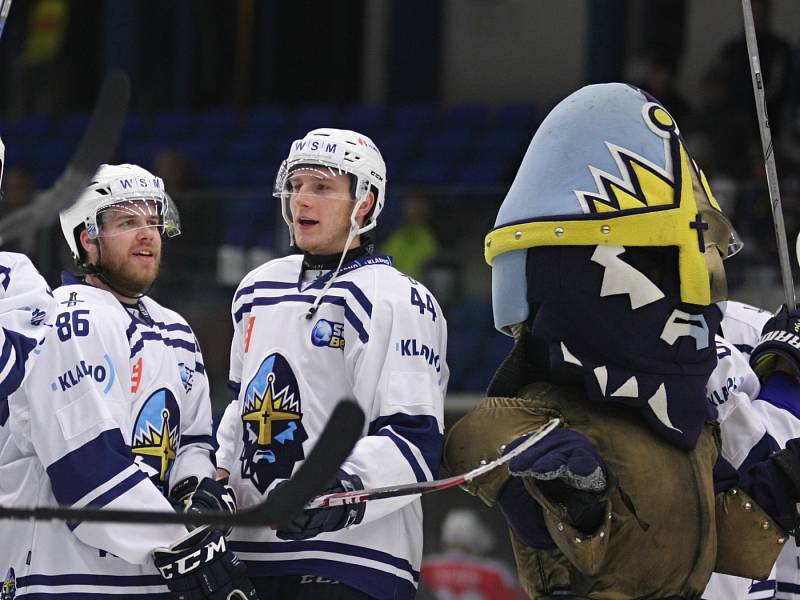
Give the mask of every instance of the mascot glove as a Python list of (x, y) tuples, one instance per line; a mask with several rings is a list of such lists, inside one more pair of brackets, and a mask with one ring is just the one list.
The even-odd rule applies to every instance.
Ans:
[[(314, 537), (322, 533), (335, 531), (355, 525), (362, 521), (367, 506), (363, 503), (309, 510), (305, 510), (296, 516), (288, 523), (279, 527), (276, 532), (278, 538), (286, 540), (302, 540)], [(333, 483), (323, 492), (324, 494), (365, 489), (358, 476), (339, 470)], [(274, 489), (284, 485), (285, 481), (278, 484)]]
[(787, 363), (795, 377), (800, 378), (800, 309), (788, 310), (784, 304), (776, 314), (765, 323), (759, 340), (751, 354), (750, 364), (761, 380), (765, 380), (775, 371), (778, 359), (782, 359)]
[[(589, 439), (577, 432), (562, 428), (556, 428), (540, 441), (510, 461), (509, 470), (511, 475), (519, 477), (531, 477), (543, 481), (552, 481), (559, 480), (571, 488), (589, 492), (600, 493), (606, 490), (606, 478), (604, 464), (596, 449)], [(506, 453), (524, 441), (529, 436), (524, 436), (508, 444), (503, 453)]]
[(227, 542), (222, 532), (203, 526), (192, 531), (167, 548), (159, 548), (153, 551), (154, 562), (170, 591), (170, 597), (174, 600), (259, 600), (256, 592), (246, 574), (247, 569), (234, 553), (228, 549)]

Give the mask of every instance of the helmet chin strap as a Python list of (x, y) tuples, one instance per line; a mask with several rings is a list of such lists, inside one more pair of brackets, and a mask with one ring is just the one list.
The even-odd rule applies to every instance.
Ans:
[(314, 302), (305, 315), (305, 319), (311, 319), (317, 311), (320, 304), (326, 293), (330, 288), (338, 275), (351, 244), (354, 239), (360, 233), (361, 228), (355, 218), (356, 214), (360, 208), (365, 203), (367, 195), (365, 194), (356, 202), (350, 217), (350, 226), (349, 233), (343, 248), (339, 262), (331, 277), (326, 282)]
[(97, 260), (96, 264), (81, 263), (80, 268), (85, 275), (89, 275), (96, 277), (113, 291), (121, 296), (138, 300), (147, 294), (152, 287), (151, 283), (145, 290), (139, 293), (131, 293), (120, 289), (113, 284), (105, 272), (101, 264), (102, 259), (100, 245), (97, 240), (93, 240), (98, 254)]

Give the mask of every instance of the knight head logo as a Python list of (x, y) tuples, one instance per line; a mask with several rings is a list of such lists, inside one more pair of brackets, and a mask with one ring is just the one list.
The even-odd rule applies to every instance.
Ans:
[(15, 573), (13, 568), (9, 568), (6, 573), (0, 589), (0, 600), (14, 600), (16, 593), (16, 586)]
[(176, 398), (170, 390), (163, 388), (151, 394), (144, 403), (135, 421), (131, 446), (133, 454), (139, 467), (149, 474), (154, 484), (161, 489), (165, 489), (170, 470), (174, 462), (179, 442), (180, 411)]
[(263, 361), (257, 372), (246, 387), (242, 401), (243, 438), (244, 445), (242, 453), (242, 477), (251, 480), (254, 486), (263, 494), (274, 479), (290, 477), (296, 462), (305, 459), (302, 445), (308, 436), (302, 424), (301, 401), (297, 381), (286, 359), (279, 354), (272, 354)]

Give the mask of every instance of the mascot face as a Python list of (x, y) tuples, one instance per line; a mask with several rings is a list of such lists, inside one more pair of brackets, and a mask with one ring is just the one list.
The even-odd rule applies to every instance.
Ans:
[(263, 494), (274, 479), (290, 477), (296, 462), (304, 459), (303, 442), (309, 438), (302, 423), (301, 401), (297, 381), (287, 360), (281, 354), (273, 354), (264, 359), (259, 369), (247, 386), (242, 405), (243, 436), (242, 467), (242, 477), (249, 480)]
[(677, 125), (664, 107), (638, 89), (624, 84), (604, 84), (585, 87), (558, 104), (536, 133), (485, 243), (486, 258), (493, 268), (493, 306), (496, 326), (505, 332), (516, 323), (528, 323), (533, 336), (550, 344), (550, 371), (557, 380), (582, 380), (590, 400), (618, 403), (636, 409), (656, 431), (680, 447), (693, 447), (711, 408), (705, 400), (704, 386), (716, 363), (714, 340), (722, 315), (721, 304), (728, 296), (722, 261), (732, 249), (733, 231), (712, 195), (705, 178), (687, 152)]

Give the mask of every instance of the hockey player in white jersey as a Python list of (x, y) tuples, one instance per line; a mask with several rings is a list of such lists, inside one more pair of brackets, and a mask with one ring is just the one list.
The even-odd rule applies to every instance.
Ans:
[[(233, 510), (235, 504), (226, 486), (214, 479), (208, 383), (202, 356), (193, 332), (183, 318), (145, 295), (158, 274), (163, 238), (179, 234), (179, 217), (159, 178), (136, 165), (103, 165), (78, 201), (60, 215), (63, 232), (83, 277), (64, 275), (63, 285), (54, 291), (58, 312), (39, 359), (20, 390), (9, 398), (11, 441), (2, 449), (0, 486), (1, 503), (20, 506), (63, 505), (80, 507), (146, 510)], [(130, 597), (167, 598), (256, 598), (242, 565), (227, 548), (222, 533), (203, 526), (189, 533), (180, 525), (134, 525), (85, 522), (38, 522), (4, 521), (0, 560), (18, 597), (59, 598), (67, 594), (86, 599)], [(199, 560), (184, 560), (191, 555), (201, 556)]]
[[(330, 486), (331, 491), (430, 480), (437, 476), (442, 451), (443, 399), (448, 379), (445, 320), (437, 301), (426, 287), (393, 268), (390, 257), (373, 255), (366, 234), (375, 226), (384, 202), (387, 169), (378, 150), (370, 138), (349, 130), (316, 129), (293, 143), (276, 179), (275, 195), (281, 198), (283, 212), (296, 248), (304, 252), (268, 262), (245, 276), (232, 302), (233, 334), (229, 382), (235, 394), (219, 428), (217, 463), (229, 476), (241, 508), (259, 503), (300, 465), (314, 443), (335, 404), (344, 397), (354, 398), (368, 416), (364, 434)], [(418, 580), (422, 549), (422, 513), (418, 497), (304, 512), (283, 530), (252, 529), (232, 531), (231, 546), (248, 566), (254, 586), (262, 597), (309, 599), (414, 598)]]

